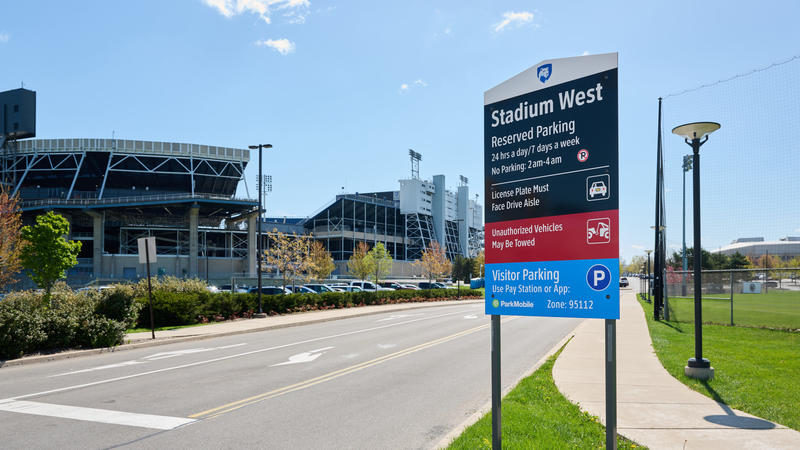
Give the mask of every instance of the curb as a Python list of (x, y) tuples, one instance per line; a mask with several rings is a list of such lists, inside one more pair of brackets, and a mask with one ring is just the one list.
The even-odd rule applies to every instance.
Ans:
[[(344, 316), (313, 319), (291, 323), (265, 325), (261, 327), (242, 330), (225, 331), (189, 336), (169, 338), (164, 338), (124, 344), (117, 346), (83, 350), (75, 350), (45, 355), (30, 356), (6, 361), (0, 361), (0, 369), (7, 367), (20, 366), (81, 357), (157, 346), (178, 343), (197, 341), (221, 337), (313, 324), (385, 313), (382, 309), (377, 311), (363, 312)], [(457, 304), (468, 304), (484, 302), (483, 298), (472, 300), (454, 300), (447, 303), (442, 302), (406, 303), (404, 307), (392, 309), (392, 311), (401, 311), (431, 307), (451, 306)]]
[[(475, 423), (492, 410), (492, 402), (490, 398), (485, 404), (461, 423), (451, 430), (448, 434), (441, 438), (437, 444), (431, 447), (435, 449), (445, 449), (460, 435), (470, 426)], [(512, 382), (510, 386), (504, 389), (501, 393), (501, 398), (503, 398), (521, 382), (525, 378), (533, 374), (548, 358), (554, 354), (571, 339), (575, 336), (575, 330), (585, 322), (585, 320), (580, 322), (570, 331), (553, 347), (536, 362), (533, 366)]]

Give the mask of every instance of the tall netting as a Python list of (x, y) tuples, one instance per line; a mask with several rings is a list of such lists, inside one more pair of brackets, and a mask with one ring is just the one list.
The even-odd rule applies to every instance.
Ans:
[[(729, 245), (735, 238), (764, 237), (767, 242), (790, 236), (800, 236), (800, 58), (793, 58), (782, 63), (725, 80), (666, 96), (663, 102), (663, 131), (665, 194), (668, 256), (681, 248), (683, 170), (682, 165), (683, 156), (691, 153), (691, 148), (679, 137), (670, 133), (673, 127), (689, 122), (714, 121), (723, 125), (720, 130), (712, 134), (700, 152), (702, 247), (710, 251)], [(691, 172), (686, 172), (686, 208), (687, 246), (691, 246), (692, 227)]]
[[(800, 57), (794, 57), (780, 63), (663, 97), (663, 131), (667, 266), (681, 259), (683, 212), (686, 214), (686, 247), (692, 247), (692, 171), (683, 170), (684, 155), (691, 155), (691, 149), (681, 138), (671, 133), (673, 127), (691, 122), (710, 121), (721, 123), (721, 129), (711, 135), (700, 151), (702, 248), (710, 252), (709, 260), (721, 264), (713, 255), (730, 255), (737, 251), (749, 258), (729, 267), (710, 267), (704, 262), (703, 268), (716, 270), (702, 273), (704, 322), (800, 329), (800, 287), (797, 270), (800, 260), (800, 120)], [(691, 298), (694, 294), (691, 273), (667, 272), (666, 284), (671, 320), (693, 321)], [(685, 175), (685, 211), (683, 198)], [(751, 270), (731, 270), (746, 267)]]

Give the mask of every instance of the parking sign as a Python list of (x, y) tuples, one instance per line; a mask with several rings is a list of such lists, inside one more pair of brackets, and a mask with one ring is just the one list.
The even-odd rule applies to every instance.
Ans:
[(486, 314), (495, 314), (618, 319), (619, 312), (618, 162), (617, 53), (544, 61), (485, 92), (484, 112), (485, 190)]

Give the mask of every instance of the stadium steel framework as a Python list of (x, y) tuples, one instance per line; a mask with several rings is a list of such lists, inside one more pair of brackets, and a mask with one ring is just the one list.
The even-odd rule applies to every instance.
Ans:
[(459, 186), (457, 194), (444, 189), (444, 176), (436, 176), (433, 183), (417, 179), (401, 180), (401, 190), (337, 195), (331, 203), (306, 219), (267, 219), (260, 233), (256, 233), (257, 203), (255, 199), (234, 197), (249, 160), (249, 150), (193, 144), (119, 139), (29, 139), (7, 142), (2, 155), (3, 178), (10, 190), (20, 195), (24, 223), (31, 223), (35, 215), (52, 209), (66, 217), (71, 223), (71, 238), (83, 242), (78, 264), (69, 275), (70, 282), (75, 285), (103, 279), (134, 279), (142, 276), (143, 266), (138, 263), (138, 237), (156, 236), (158, 262), (154, 270), (160, 274), (227, 279), (232, 276), (254, 277), (256, 273), (256, 238), (262, 239), (263, 248), (269, 248), (271, 229), (285, 232), (310, 233), (330, 251), (337, 264), (336, 275), (346, 275), (346, 263), (358, 242), (383, 242), (396, 262), (395, 275), (410, 275), (413, 271), (409, 263), (419, 258), (437, 240), (451, 259), (457, 255), (474, 256), (481, 249), (483, 229), (480, 208), (476, 201), (468, 200), (466, 184)]

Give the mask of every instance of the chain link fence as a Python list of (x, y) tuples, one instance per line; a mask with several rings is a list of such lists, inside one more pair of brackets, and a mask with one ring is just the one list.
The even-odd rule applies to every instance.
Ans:
[[(702, 319), (704, 323), (795, 330), (800, 330), (800, 268), (711, 270), (702, 271), (701, 283), (702, 297)], [(667, 318), (672, 321), (694, 323), (694, 277), (691, 271), (669, 271), (667, 277)], [(646, 279), (642, 279), (641, 289), (645, 289)]]

